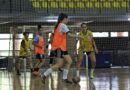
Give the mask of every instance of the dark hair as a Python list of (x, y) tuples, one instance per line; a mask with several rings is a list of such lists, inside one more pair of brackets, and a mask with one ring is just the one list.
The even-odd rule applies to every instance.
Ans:
[(23, 32), (24, 37), (26, 34), (29, 34), (29, 32)]
[(68, 18), (68, 15), (64, 13), (60, 13), (58, 17), (58, 20), (55, 26), (55, 27), (54, 31), (58, 26), (59, 24), (64, 18)]
[(38, 32), (42, 27), (41, 26), (41, 25), (37, 25)]
[(86, 23), (85, 23), (81, 23), (81, 27), (84, 25), (88, 26), (87, 25)]

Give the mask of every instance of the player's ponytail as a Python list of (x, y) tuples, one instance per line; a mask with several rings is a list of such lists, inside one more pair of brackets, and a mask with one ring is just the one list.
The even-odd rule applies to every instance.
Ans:
[(56, 30), (61, 21), (65, 18), (68, 18), (68, 15), (64, 13), (60, 13), (58, 17), (58, 20), (55, 26), (54, 30)]

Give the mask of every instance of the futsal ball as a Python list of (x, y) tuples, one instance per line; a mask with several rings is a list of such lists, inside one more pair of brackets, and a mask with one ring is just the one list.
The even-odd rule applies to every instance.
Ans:
[(80, 81), (80, 77), (77, 76), (72, 79), (75, 84), (78, 84)]

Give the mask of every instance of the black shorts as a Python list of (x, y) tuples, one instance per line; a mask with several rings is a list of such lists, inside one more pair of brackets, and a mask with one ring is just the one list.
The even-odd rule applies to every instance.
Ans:
[(27, 57), (28, 56), (19, 56), (19, 58), (23, 58), (23, 59)]
[(50, 56), (51, 57), (56, 57), (63, 58), (63, 55), (68, 55), (68, 51), (62, 51), (61, 49), (57, 49), (53, 51), (51, 51)]
[(88, 55), (92, 53), (93, 52), (95, 51), (91, 51), (89, 52), (83, 51), (83, 53), (86, 53)]
[(44, 54), (36, 54), (36, 59), (44, 59)]

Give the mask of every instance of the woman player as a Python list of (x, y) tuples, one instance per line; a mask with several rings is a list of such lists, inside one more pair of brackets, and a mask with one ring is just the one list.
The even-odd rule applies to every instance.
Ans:
[(68, 22), (68, 16), (66, 14), (62, 13), (61, 13), (58, 18), (58, 21), (54, 29), (54, 35), (51, 48), (51, 51), (55, 52), (55, 56), (57, 61), (57, 63), (52, 66), (52, 67), (48, 69), (41, 75), (43, 82), (44, 84), (45, 82), (45, 80), (47, 76), (51, 74), (54, 70), (58, 70), (59, 68), (63, 66), (64, 61), (66, 62), (64, 68), (63, 73), (63, 77), (62, 79), (67, 83), (72, 83), (72, 81), (68, 80), (68, 74), (70, 66), (71, 66), (72, 60), (69, 54), (68, 53), (66, 45), (66, 36), (67, 34), (72, 37), (76, 37), (76, 35), (71, 35), (73, 34), (69, 33), (69, 30), (67, 26), (66, 25)]
[(92, 65), (91, 69), (92, 68), (90, 72), (90, 78), (93, 79), (94, 77), (94, 70), (96, 66), (96, 61), (95, 52), (98, 53), (98, 52), (94, 39), (92, 37), (92, 32), (87, 28), (87, 24), (86, 23), (82, 23), (81, 26), (81, 31), (79, 32), (79, 36), (85, 37), (81, 39), (79, 39), (80, 41), (79, 51), (77, 65), (77, 76), (79, 76), (80, 65), (81, 65), (83, 58), (83, 54), (85, 53), (89, 56), (91, 61), (91, 67)]
[(34, 65), (34, 70), (33, 74), (36, 75), (37, 75), (39, 74), (39, 70), (43, 65), (45, 61), (44, 58), (44, 41), (42, 35), (41, 27), (42, 26), (38, 25), (38, 32), (35, 36), (33, 42), (34, 48), (35, 46), (35, 51), (37, 62), (35, 66)]

